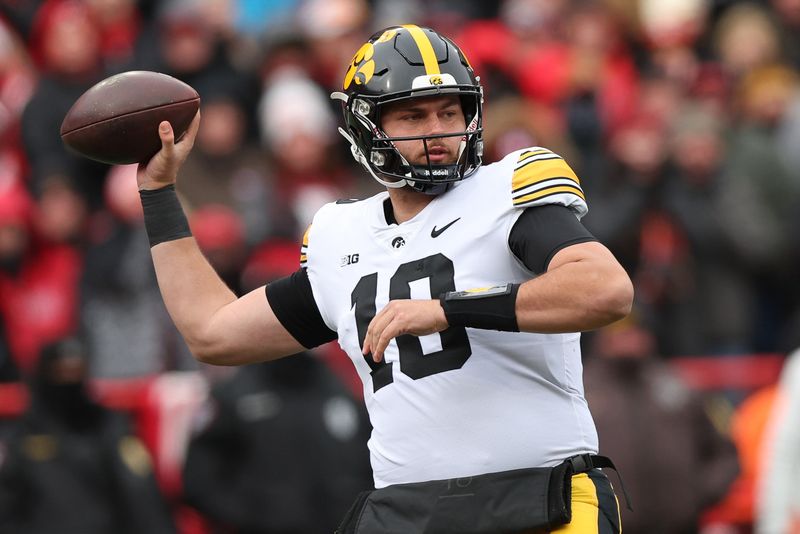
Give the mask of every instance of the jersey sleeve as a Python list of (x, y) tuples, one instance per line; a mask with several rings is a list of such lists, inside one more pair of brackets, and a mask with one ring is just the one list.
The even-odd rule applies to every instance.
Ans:
[(581, 187), (579, 178), (562, 157), (545, 148), (539, 147), (531, 147), (515, 153), (510, 156), (516, 159), (512, 170), (511, 187), (512, 204), (516, 208), (526, 208), (551, 204), (561, 205), (570, 208), (580, 220), (588, 211), (584, 193)]
[(321, 316), (319, 309), (314, 297), (305, 267), (292, 274), (268, 284), (265, 289), (269, 304), (282, 326), (302, 345), (306, 348), (312, 348), (336, 339), (338, 334), (327, 327)]
[(509, 238), (509, 247), (516, 257), (533, 273), (541, 274), (547, 271), (550, 261), (557, 252), (571, 245), (593, 241), (597, 241), (595, 237), (587, 230), (568, 208), (555, 204), (525, 209), (512, 228)]

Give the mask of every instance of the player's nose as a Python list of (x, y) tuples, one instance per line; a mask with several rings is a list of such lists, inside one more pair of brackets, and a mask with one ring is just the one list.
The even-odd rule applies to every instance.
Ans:
[(428, 121), (428, 135), (434, 135), (438, 134), (447, 133), (446, 126), (443, 120), (436, 114), (431, 114)]

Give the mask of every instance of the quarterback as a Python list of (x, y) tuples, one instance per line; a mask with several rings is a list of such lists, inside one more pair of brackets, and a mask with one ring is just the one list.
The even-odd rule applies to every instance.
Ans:
[(320, 209), (303, 239), (299, 269), (293, 275), (237, 298), (214, 273), (192, 238), (173, 188), (178, 170), (190, 150), (199, 124), (199, 114), (185, 138), (176, 144), (169, 123), (161, 123), (162, 150), (137, 173), (158, 283), (168, 310), (196, 357), (207, 364), (235, 365), (280, 358), (335, 339), (348, 354), (362, 380), (373, 430), (369, 445), (376, 489), (363, 493), (340, 527), (340, 532), (620, 532), (617, 503), (609, 481), (599, 468), (614, 465), (599, 455), (595, 427), (583, 393), (579, 332), (610, 324), (628, 314), (634, 294), (630, 280), (613, 255), (579, 223), (588, 208), (577, 176), (560, 156), (541, 146), (513, 152), (497, 163), (482, 165), (483, 92), (480, 84), (461, 49), (434, 30), (408, 25), (380, 30), (357, 51), (334, 98), (341, 102), (344, 118), (343, 133), (357, 162), (387, 190), (369, 199), (337, 201)]

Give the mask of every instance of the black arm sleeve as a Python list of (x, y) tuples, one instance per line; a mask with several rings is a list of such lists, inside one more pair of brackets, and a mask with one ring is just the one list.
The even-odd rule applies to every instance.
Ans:
[(563, 206), (550, 204), (549, 205), (527, 208), (514, 224), (509, 236), (509, 245), (513, 253), (528, 269), (537, 274), (544, 273), (547, 269), (552, 257), (560, 250), (570, 245), (597, 240), (581, 223), (570, 209)]
[(322, 318), (313, 296), (312, 290), (305, 267), (286, 277), (282, 278), (268, 284), (265, 289), (268, 302), (279, 321), (294, 338), (302, 345), (307, 348), (312, 348), (333, 340), (338, 337), (336, 332), (328, 328)]

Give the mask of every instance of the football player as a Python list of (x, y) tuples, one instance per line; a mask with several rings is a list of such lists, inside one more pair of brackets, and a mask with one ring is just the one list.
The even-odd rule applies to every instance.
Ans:
[(633, 296), (632, 283), (613, 255), (579, 223), (588, 208), (577, 176), (560, 156), (541, 146), (519, 150), (490, 165), (482, 165), (482, 88), (466, 57), (452, 41), (430, 29), (405, 24), (375, 33), (356, 53), (345, 74), (342, 90), (332, 95), (343, 107), (344, 127), (340, 129), (358, 163), (387, 190), (367, 199), (339, 201), (322, 207), (303, 239), (300, 270), (238, 299), (219, 279), (195, 245), (173, 189), (178, 169), (191, 148), (199, 123), (198, 115), (184, 140), (176, 144), (169, 123), (161, 123), (162, 151), (139, 170), (138, 179), (159, 284), (169, 312), (198, 360), (212, 364), (235, 365), (278, 358), (337, 339), (360, 375), (373, 429), (369, 445), (376, 489), (361, 496), (341, 530), (352, 532), (490, 532), (544, 529), (561, 532), (619, 532), (617, 501), (602, 468), (611, 464), (598, 454), (597, 434), (583, 392), (579, 332), (610, 324), (629, 313)]

